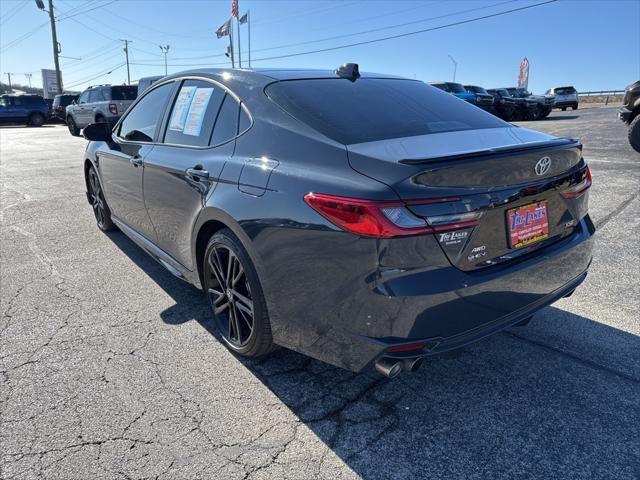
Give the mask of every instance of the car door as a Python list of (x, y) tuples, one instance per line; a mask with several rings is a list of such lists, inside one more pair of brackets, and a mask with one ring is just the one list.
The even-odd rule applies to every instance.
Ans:
[(167, 106), (174, 89), (174, 82), (169, 82), (148, 91), (132, 108), (116, 127), (112, 144), (97, 152), (98, 164), (106, 201), (115, 219), (149, 240), (155, 243), (156, 236), (145, 207), (143, 196), (143, 180), (145, 169), (144, 161), (153, 150), (155, 140)]
[(11, 122), (14, 118), (14, 108), (11, 102), (11, 98), (7, 96), (2, 96), (4, 97), (0, 97), (0, 122)]
[(82, 128), (91, 122), (88, 121), (88, 103), (91, 90), (85, 90), (80, 96), (77, 103), (73, 109), (73, 114), (75, 122), (78, 127)]
[(225, 163), (233, 154), (238, 125), (239, 103), (237, 98), (223, 86), (217, 83), (203, 80), (187, 79), (181, 84), (165, 123), (163, 142), (158, 144), (145, 160), (144, 192), (147, 209), (158, 236), (158, 246), (186, 268), (193, 270), (191, 252), (191, 236), (193, 225), (207, 198), (214, 189)]

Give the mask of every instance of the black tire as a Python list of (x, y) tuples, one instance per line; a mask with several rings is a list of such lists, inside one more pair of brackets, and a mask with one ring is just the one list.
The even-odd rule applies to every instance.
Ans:
[(258, 357), (271, 352), (274, 348), (266, 303), (260, 282), (254, 266), (246, 250), (231, 230), (223, 229), (212, 236), (206, 248), (202, 264), (203, 280), (203, 287), (212, 309), (212, 314), (219, 332), (225, 344), (234, 352), (247, 357)]
[(576, 110), (578, 109), (578, 105), (576, 104), (575, 103), (572, 107), (572, 110)]
[(69, 115), (66, 120), (67, 125), (70, 133), (73, 136), (79, 136), (80, 134), (80, 130), (77, 126), (72, 116), (70, 115)]
[(563, 111), (566, 111), (567, 109), (567, 107), (561, 107), (562, 112)]
[(36, 112), (30, 114), (28, 122), (29, 122), (29, 125), (36, 127), (40, 127), (44, 124), (46, 120), (45, 116), (42, 113)]
[(629, 142), (633, 149), (640, 153), (640, 113), (635, 116), (635, 117), (630, 124), (628, 132), (628, 138)]
[(103, 231), (111, 231), (117, 229), (111, 218), (111, 213), (103, 194), (101, 184), (96, 171), (92, 165), (87, 172), (87, 181), (88, 197), (94, 213), (98, 227)]
[(104, 116), (100, 115), (97, 115), (95, 118), (95, 122), (98, 123), (107, 123), (107, 122)]

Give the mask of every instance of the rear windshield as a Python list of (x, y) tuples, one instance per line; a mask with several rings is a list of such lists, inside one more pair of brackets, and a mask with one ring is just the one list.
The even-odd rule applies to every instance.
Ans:
[(137, 96), (137, 86), (112, 86), (111, 89), (111, 100), (135, 100)]
[(573, 94), (577, 93), (574, 87), (560, 87), (562, 88), (557, 88), (555, 89), (555, 93), (559, 95), (566, 95)]
[(393, 79), (379, 79), (361, 78), (354, 82), (347, 79), (318, 79), (283, 81), (272, 84), (266, 88), (266, 94), (289, 114), (330, 138), (346, 145), (373, 141), (443, 132), (503, 127), (508, 125), (490, 114), (420, 81)]

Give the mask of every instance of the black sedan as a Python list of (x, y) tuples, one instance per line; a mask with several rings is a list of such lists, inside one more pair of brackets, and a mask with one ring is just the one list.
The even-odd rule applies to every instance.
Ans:
[(83, 133), (90, 141), (83, 160), (89, 199), (101, 230), (118, 228), (175, 275), (203, 289), (210, 303), (212, 318), (229, 349), (246, 356), (264, 355), (279, 345), (357, 372), (373, 366), (389, 377), (418, 368), (423, 358), (462, 346), (513, 325), (525, 323), (536, 311), (569, 294), (584, 280), (590, 263), (594, 228), (586, 209), (591, 178), (579, 142), (517, 127), (422, 82), (386, 75), (360, 74), (355, 63), (331, 71), (206, 69), (174, 74), (151, 85), (112, 129), (106, 123), (89, 125)]

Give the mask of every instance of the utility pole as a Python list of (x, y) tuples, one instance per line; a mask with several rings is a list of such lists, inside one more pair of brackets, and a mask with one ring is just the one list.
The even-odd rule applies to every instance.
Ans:
[(128, 44), (132, 42), (131, 41), (126, 39), (122, 39), (120, 40), (124, 42), (124, 49), (126, 61), (127, 71), (127, 84), (130, 85), (130, 74), (129, 59)]
[(159, 47), (163, 53), (164, 54), (165, 72), (165, 77), (167, 74), (167, 55), (170, 48), (170, 45), (166, 44), (168, 45), (164, 46), (160, 45)]
[(12, 91), (11, 74), (10, 72), (6, 72), (6, 74), (8, 77), (9, 93), (13, 92)]
[(63, 89), (62, 78), (59, 63), (60, 45), (57, 39), (56, 25), (54, 11), (53, 0), (48, 0), (48, 10), (46, 10), (43, 0), (35, 0), (37, 7), (49, 14), (52, 36), (54, 63), (56, 74), (58, 93), (63, 94)]
[(454, 65), (453, 78), (453, 82), (455, 82), (457, 69), (457, 63), (454, 58), (450, 55), (448, 55), (448, 56), (453, 63)]
[(24, 73), (25, 77), (27, 77), (30, 89), (32, 86), (31, 81), (32, 75), (31, 73)]

